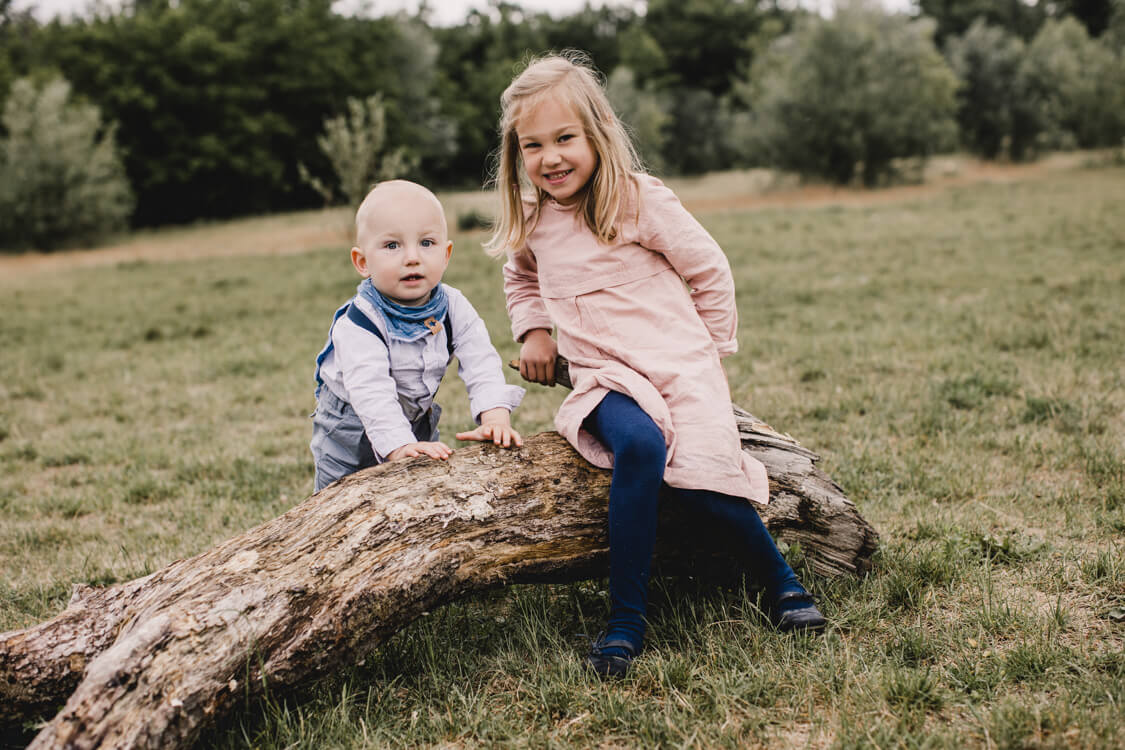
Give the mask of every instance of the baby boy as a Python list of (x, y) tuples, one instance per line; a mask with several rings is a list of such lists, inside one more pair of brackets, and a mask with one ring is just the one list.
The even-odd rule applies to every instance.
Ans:
[(460, 376), (465, 383), (477, 429), (455, 435), (460, 440), (490, 441), (505, 447), (522, 446), (522, 437), (511, 427), (509, 414), (522, 400), (524, 389), (506, 384), (500, 358), (479, 315), (460, 291), (440, 282), (453, 252), (442, 205), (428, 189), (412, 182), (397, 180), (378, 184), (363, 200), (356, 214), (356, 246), (351, 249), (352, 264), (363, 278), (354, 297), (336, 311), (327, 344), (316, 359), (317, 401), (310, 446), (314, 457), (316, 491), (344, 476), (371, 465), (421, 455), (446, 460), (453, 450), (439, 441), (438, 424), (441, 408), (433, 401), (448, 364), (456, 354)]

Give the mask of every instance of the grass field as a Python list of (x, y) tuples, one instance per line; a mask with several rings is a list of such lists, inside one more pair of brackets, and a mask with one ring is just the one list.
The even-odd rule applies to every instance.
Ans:
[[(677, 579), (655, 581), (648, 647), (627, 681), (605, 686), (581, 671), (586, 633), (597, 633), (605, 612), (604, 582), (507, 588), (434, 611), (347, 670), (292, 696), (267, 695), (206, 736), (200, 746), (229, 748), (558, 747), (1118, 748), (1125, 741), (1125, 168), (1068, 168), (1032, 179), (957, 185), (888, 200), (745, 207), (717, 200), (698, 216), (728, 252), (739, 288), (741, 352), (726, 361), (734, 400), (813, 450), (883, 536), (877, 569), (864, 580), (807, 579), (833, 625), (823, 637), (782, 637), (765, 626), (751, 591)], [(180, 231), (145, 238), (174, 259), (3, 266), (0, 286), (0, 631), (25, 627), (61, 610), (73, 584), (131, 580), (282, 513), (310, 493), (311, 365), (333, 310), (356, 286), (343, 241), (268, 255), (223, 254), (247, 224), (208, 228), (209, 253), (184, 250), (203, 235)], [(513, 357), (496, 263), (480, 254), (481, 233), (458, 233), (448, 280), (476, 302), (504, 359)], [(525, 433), (548, 429), (563, 392), (532, 387), (515, 421)], [(446, 436), (469, 424), (464, 390), (454, 375), (442, 388)]]

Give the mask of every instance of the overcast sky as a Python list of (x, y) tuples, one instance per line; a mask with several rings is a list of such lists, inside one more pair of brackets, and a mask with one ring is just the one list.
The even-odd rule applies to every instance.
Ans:
[[(60, 14), (71, 14), (82, 11), (96, 1), (111, 6), (120, 4), (122, 0), (15, 0), (15, 7), (20, 8), (34, 7), (40, 20), (46, 20)], [(471, 8), (487, 10), (487, 0), (430, 0), (431, 22), (437, 25), (454, 25), (464, 20)], [(529, 10), (546, 11), (556, 16), (563, 16), (581, 9), (587, 0), (516, 0), (517, 4)], [(420, 0), (373, 0), (369, 3), (377, 16), (400, 10), (416, 11)], [(643, 0), (589, 0), (593, 6), (611, 5), (644, 6)], [(829, 9), (833, 6), (835, 0), (795, 0), (806, 7)], [(882, 0), (885, 7), (904, 9), (909, 7), (911, 0)], [(357, 7), (363, 0), (339, 0), (337, 6), (342, 10)]]

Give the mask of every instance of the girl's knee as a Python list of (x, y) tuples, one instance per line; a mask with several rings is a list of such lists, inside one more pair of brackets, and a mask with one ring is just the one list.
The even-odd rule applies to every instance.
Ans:
[(666, 458), (666, 447), (663, 433), (649, 415), (629, 396), (612, 391), (607, 394), (591, 416), (591, 432), (615, 455), (615, 465), (650, 466), (662, 473)]
[(650, 429), (640, 429), (629, 432), (615, 449), (615, 462), (626, 461), (634, 465), (651, 465), (663, 468), (666, 461), (667, 452), (663, 434), (654, 426)]

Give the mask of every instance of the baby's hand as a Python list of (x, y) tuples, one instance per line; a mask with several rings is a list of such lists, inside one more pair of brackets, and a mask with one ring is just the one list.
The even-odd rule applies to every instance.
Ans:
[(390, 452), (386, 457), (386, 461), (394, 461), (407, 458), (425, 455), (438, 460), (447, 460), (453, 450), (441, 442), (416, 442), (406, 444)]
[(483, 424), (472, 431), (455, 434), (459, 440), (485, 442), (490, 440), (495, 444), (506, 448), (515, 447), (521, 447), (523, 443), (520, 434), (509, 425), (503, 424)]

